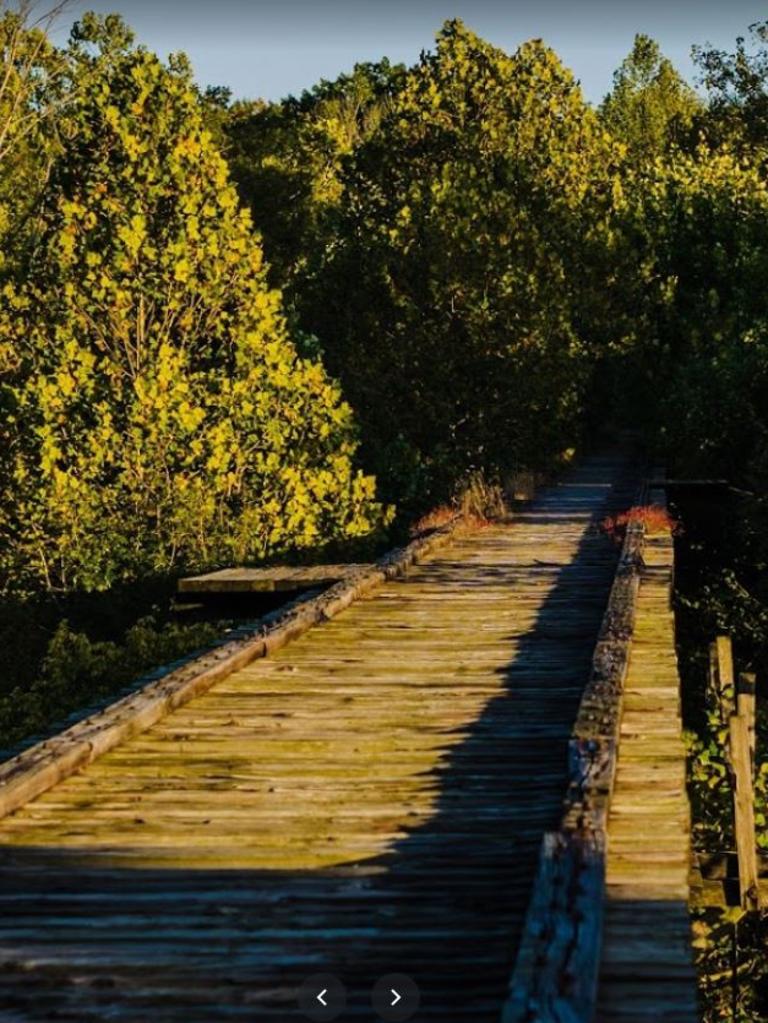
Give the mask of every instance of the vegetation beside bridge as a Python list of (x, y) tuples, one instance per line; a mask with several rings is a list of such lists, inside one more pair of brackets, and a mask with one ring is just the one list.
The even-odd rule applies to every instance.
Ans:
[[(141, 46), (117, 16), (84, 15), (63, 45), (20, 10), (0, 6), (0, 576), (4, 702), (0, 706), (1, 745), (116, 683), (115, 664), (135, 672), (205, 641), (211, 627), (168, 623), (168, 596), (178, 575), (231, 563), (319, 557), (320, 551), (362, 558), (428, 510), (472, 492), (477, 509), (515, 475), (547, 471), (593, 440), (629, 427), (643, 430), (647, 447), (677, 476), (722, 477), (755, 497), (732, 512), (742, 554), (716, 552), (711, 584), (682, 595), (707, 624), (731, 632), (763, 692), (768, 639), (763, 514), (768, 474), (768, 25), (755, 26), (731, 53), (697, 50), (701, 90), (695, 93), (648, 37), (638, 36), (602, 106), (591, 107), (555, 53), (539, 40), (506, 54), (452, 20), (413, 67), (369, 63), (281, 103), (233, 99), (222, 88), (201, 92), (183, 55), (164, 62)], [(102, 592), (111, 615), (79, 615)]]

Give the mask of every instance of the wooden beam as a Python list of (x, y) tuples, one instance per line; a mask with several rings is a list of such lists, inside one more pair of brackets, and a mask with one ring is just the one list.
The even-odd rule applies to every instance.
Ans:
[(718, 636), (715, 642), (715, 654), (717, 665), (716, 685), (720, 708), (721, 719), (724, 725), (735, 711), (735, 686), (732, 644), (730, 637), (726, 636)]
[(647, 481), (649, 488), (660, 488), (668, 486), (721, 488), (725, 487), (733, 493), (741, 496), (761, 500), (762, 496), (753, 491), (746, 490), (736, 486), (725, 479), (687, 479), (681, 478), (675, 479), (655, 478)]
[(754, 783), (756, 744), (756, 676), (752, 673), (740, 673), (737, 682), (737, 712), (739, 716), (745, 717), (747, 723), (752, 777)]
[(718, 666), (718, 650), (716, 640), (710, 643), (708, 650), (708, 663), (707, 686), (706, 699), (711, 705), (716, 708), (719, 715), (721, 724), (725, 725), (727, 718), (723, 721), (722, 714), (722, 708), (720, 698), (719, 673)]
[(670, 486), (691, 486), (718, 487), (729, 486), (729, 481), (724, 479), (700, 479), (668, 478), (663, 477), (648, 480), (647, 484), (649, 488), (658, 488)]
[(605, 862), (604, 838), (600, 834), (586, 831), (546, 833), (544, 837), (537, 875), (507, 1000), (502, 1013), (502, 1023), (588, 1023), (594, 1013), (600, 964)]
[(750, 748), (749, 722), (745, 715), (732, 715), (729, 722), (729, 757), (732, 769), (734, 796), (734, 826), (738, 860), (741, 905), (745, 909), (759, 909), (760, 895), (755, 832), (753, 775)]
[(641, 521), (629, 524), (594, 655), (590, 675), (581, 700), (570, 743), (570, 784), (564, 822), (570, 828), (583, 827), (604, 828), (615, 777), (624, 685), (629, 663), (636, 604), (643, 564), (642, 555), (646, 532)]

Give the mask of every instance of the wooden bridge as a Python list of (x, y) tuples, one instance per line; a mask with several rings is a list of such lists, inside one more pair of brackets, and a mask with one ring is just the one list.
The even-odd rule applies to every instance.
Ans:
[[(296, 989), (310, 973), (336, 973), (350, 990), (344, 1020), (371, 1020), (371, 985), (383, 974), (407, 972), (422, 989), (416, 1020), (447, 1023), (498, 1023), (504, 1020), (696, 1021), (695, 994), (686, 915), (687, 809), (670, 610), (671, 544), (668, 536), (646, 542), (646, 563), (624, 560), (615, 584), (619, 547), (595, 526), (606, 513), (633, 503), (640, 475), (620, 454), (585, 460), (508, 521), (466, 534), (451, 532), (338, 584), (324, 598), (298, 606), (266, 636), (244, 636), (0, 768), (0, 963), (0, 1022), (58, 1020), (144, 1023), (299, 1020)], [(619, 676), (619, 744), (611, 745), (604, 801), (587, 822), (597, 855), (594, 890), (571, 886), (588, 924), (559, 956), (557, 914), (574, 916), (570, 895), (562, 906), (548, 901), (541, 838), (573, 823), (568, 743), (602, 691), (595, 665), (597, 637)], [(612, 585), (637, 631), (618, 630), (626, 659), (616, 658), (616, 608), (608, 604)], [(583, 984), (572, 971), (586, 962)]]

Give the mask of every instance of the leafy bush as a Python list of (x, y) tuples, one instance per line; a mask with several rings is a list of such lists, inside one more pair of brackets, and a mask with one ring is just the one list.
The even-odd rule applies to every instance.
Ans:
[(14, 687), (8, 694), (0, 697), (0, 749), (42, 730), (68, 713), (101, 696), (110, 695), (152, 668), (166, 664), (214, 642), (222, 633), (224, 626), (201, 623), (190, 625), (171, 623), (160, 625), (148, 615), (129, 628), (121, 642), (95, 641), (82, 632), (73, 631), (66, 620), (60, 623), (48, 646), (39, 675), (31, 685)]
[(665, 507), (658, 505), (646, 505), (642, 506), (634, 506), (614, 516), (608, 516), (600, 524), (602, 530), (617, 542), (623, 542), (627, 526), (633, 523), (642, 523), (645, 527), (646, 532), (650, 535), (661, 532), (668, 532), (672, 535), (679, 535), (682, 528), (680, 523), (670, 513)]
[(369, 533), (385, 519), (374, 498), (374, 481), (353, 468), (356, 438), (350, 410), (318, 361), (300, 356), (289, 335), (278, 294), (267, 286), (261, 248), (202, 120), (200, 105), (183, 60), (166, 67), (148, 51), (133, 48), (122, 23), (90, 16), (75, 31), (70, 67), (82, 86), (62, 119), (60, 150), (52, 164), (24, 262), (4, 285), (0, 321), (0, 366), (5, 368), (0, 396), (0, 589), (102, 589), (121, 579), (176, 569), (259, 559), (275, 553)]

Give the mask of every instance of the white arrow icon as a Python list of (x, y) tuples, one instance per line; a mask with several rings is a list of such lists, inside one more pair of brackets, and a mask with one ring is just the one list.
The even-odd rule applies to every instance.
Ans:
[(394, 996), (394, 1000), (391, 1002), (391, 1006), (396, 1006), (400, 1001), (402, 996), (392, 987), (391, 992)]
[(327, 1003), (324, 999), (324, 997), (327, 993), (327, 988), (321, 991), (317, 996), (318, 1003), (319, 1001), (323, 1007), (327, 1007)]

